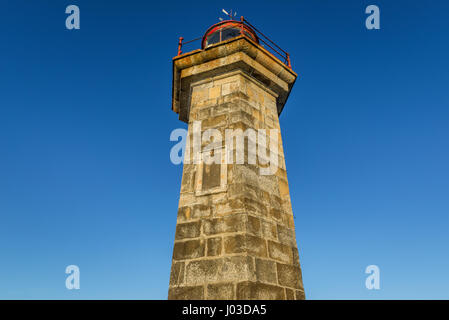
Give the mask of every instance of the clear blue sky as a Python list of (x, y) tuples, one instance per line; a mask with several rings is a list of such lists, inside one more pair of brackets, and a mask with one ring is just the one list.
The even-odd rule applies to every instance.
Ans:
[[(218, 19), (223, 3), (245, 17), (291, 53), (293, 69), (300, 75), (280, 118), (306, 294), (309, 299), (358, 299), (449, 298), (449, 25), (447, 1), (215, 1), (0, 1), (0, 298), (65, 299), (166, 299), (168, 286), (182, 168), (171, 163), (169, 134), (173, 129), (186, 127), (171, 110), (171, 58), (176, 54), (178, 37), (196, 38)], [(381, 291), (368, 291), (365, 287), (365, 267), (372, 264), (379, 265), (381, 273)], [(365, 27), (365, 7), (370, 4), (379, 5), (381, 12), (381, 30), (368, 31)], [(65, 6), (77, 4), (81, 11), (81, 30), (70, 31), (65, 28)], [(65, 267), (72, 263), (81, 268), (81, 290), (65, 289)]]

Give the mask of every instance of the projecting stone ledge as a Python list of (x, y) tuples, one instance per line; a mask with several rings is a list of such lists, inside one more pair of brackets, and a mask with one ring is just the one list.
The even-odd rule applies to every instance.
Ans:
[(188, 122), (191, 99), (191, 84), (200, 80), (206, 80), (235, 70), (239, 70), (244, 72), (260, 83), (265, 87), (275, 93), (277, 97), (276, 103), (278, 115), (282, 112), (284, 105), (293, 86), (297, 78), (297, 74), (264, 48), (245, 36), (241, 36), (212, 45), (203, 50), (199, 49), (173, 58), (173, 73), (172, 110), (179, 114), (180, 121)]

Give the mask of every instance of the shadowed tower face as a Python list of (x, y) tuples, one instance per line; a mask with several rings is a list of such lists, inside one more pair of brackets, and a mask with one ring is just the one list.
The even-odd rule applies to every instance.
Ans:
[[(294, 224), (278, 117), (282, 110), (297, 76), (291, 69), (258, 44), (258, 37), (251, 28), (236, 21), (226, 21), (210, 28), (203, 39), (203, 48), (173, 57), (173, 98), (172, 107), (181, 120), (188, 123), (188, 129), (169, 289), (168, 299), (305, 299), (294, 228)], [(217, 34), (221, 26), (238, 29), (227, 39)]]

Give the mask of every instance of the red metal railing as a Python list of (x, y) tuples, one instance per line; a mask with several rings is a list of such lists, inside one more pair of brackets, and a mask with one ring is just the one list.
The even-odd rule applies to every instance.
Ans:
[[(269, 51), (274, 54), (290, 68), (291, 68), (291, 62), (289, 53), (285, 51), (251, 24), (242, 16), (240, 19), (241, 24), (240, 27), (240, 35), (247, 37), (244, 32), (244, 25), (245, 25), (252, 29), (257, 35), (259, 39), (263, 44), (262, 46), (266, 45), (270, 50)], [(197, 38), (183, 43), (184, 38), (180, 36), (178, 44), (178, 55), (182, 55), (182, 47), (185, 45), (202, 39), (202, 37)], [(224, 31), (227, 28), (223, 28)], [(232, 26), (228, 28), (232, 28)]]

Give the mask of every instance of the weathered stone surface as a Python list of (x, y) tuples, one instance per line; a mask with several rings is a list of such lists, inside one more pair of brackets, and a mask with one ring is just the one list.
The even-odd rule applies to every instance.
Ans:
[(193, 204), (190, 206), (183, 206), (179, 207), (178, 212), (178, 223), (182, 222), (186, 222), (197, 219), (210, 216), (211, 214), (211, 210), (210, 206), (202, 204)]
[(251, 278), (254, 277), (254, 267), (251, 258), (247, 256), (233, 256), (221, 258), (200, 260), (195, 260), (188, 263), (186, 267), (186, 273), (185, 280), (188, 285), (192, 285), (228, 281), (233, 282)]
[(266, 257), (266, 243), (264, 239), (254, 236), (247, 234), (238, 234), (236, 235), (226, 236), (224, 240), (224, 245), (225, 253), (231, 254), (236, 253), (246, 253), (260, 257)]
[(293, 290), (291, 289), (285, 288), (286, 299), (289, 300), (295, 300), (295, 294)]
[(205, 240), (199, 239), (195, 239), (197, 240), (178, 241), (174, 243), (173, 259), (175, 260), (192, 259), (202, 257), (205, 255)]
[(271, 217), (275, 219), (275, 221), (279, 221), (281, 219), (281, 215), (282, 213), (280, 209), (275, 208), (271, 207), (273, 208), (270, 208), (270, 213)]
[(193, 192), (194, 190), (194, 186), (195, 168), (193, 164), (185, 164), (183, 169), (183, 173), (181, 187), (181, 193), (189, 192)]
[(245, 225), (245, 216), (242, 214), (237, 214), (235, 215), (228, 216), (212, 219), (207, 219), (203, 220), (203, 230), (204, 234), (209, 235), (213, 235), (221, 233), (235, 232), (244, 231)]
[(194, 221), (196, 222), (184, 223), (178, 223), (176, 229), (175, 238), (176, 240), (180, 240), (188, 238), (194, 238), (199, 237), (200, 233), (200, 231), (201, 221)]
[(248, 232), (249, 232), (256, 235), (260, 235), (261, 233), (261, 226), (260, 219), (250, 215), (248, 215)]
[(306, 299), (305, 294), (303, 290), (295, 290), (295, 299), (298, 300), (304, 300)]
[(209, 97), (210, 99), (217, 98), (221, 95), (221, 86), (215, 86), (211, 88), (209, 88)]
[(262, 236), (267, 239), (271, 239), (275, 240), (278, 238), (277, 235), (277, 231), (276, 224), (272, 222), (270, 222), (264, 219), (261, 220)]
[(222, 241), (221, 237), (214, 237), (216, 238), (211, 238), (207, 239), (207, 256), (217, 256), (221, 255), (222, 249)]
[(209, 205), (201, 204), (196, 204), (192, 205), (192, 216), (195, 218), (201, 218), (209, 216), (211, 213), (211, 209)]
[(279, 224), (277, 226), (278, 234), (278, 238), (281, 243), (286, 244), (291, 246), (296, 247), (296, 241), (295, 234), (293, 229), (287, 228)]
[(298, 289), (302, 289), (302, 282), (300, 269), (296, 266), (285, 264), (277, 263), (277, 272), (279, 284), (283, 286)]
[(294, 225), (294, 216), (288, 213), (283, 215), (283, 221), (284, 225), (290, 229), (294, 230), (295, 226)]
[(172, 265), (170, 277), (170, 285), (172, 286), (176, 286), (182, 284), (184, 281), (184, 262), (176, 262), (172, 264)]
[(191, 207), (185, 206), (184, 207), (180, 207), (178, 210), (178, 221), (185, 221), (190, 220), (192, 215), (192, 211)]
[(266, 206), (260, 201), (249, 198), (245, 198), (243, 199), (246, 211), (255, 215), (259, 215), (266, 216), (268, 211)]
[(292, 247), (292, 253), (293, 265), (297, 266), (298, 268), (300, 265), (299, 258), (298, 249), (294, 247)]
[(217, 116), (209, 118), (203, 121), (202, 122), (202, 127), (203, 129), (212, 128), (217, 128), (221, 126), (225, 126), (227, 123), (227, 115), (219, 115), (221, 116)]
[(219, 187), (221, 183), (221, 164), (220, 164), (213, 163), (209, 165), (205, 164), (203, 166), (203, 170), (202, 191), (206, 191), (213, 188)]
[(242, 253), (246, 252), (246, 246), (245, 235), (239, 234), (235, 235), (229, 236), (224, 237), (224, 247), (225, 253)]
[(192, 91), (192, 104), (194, 104), (209, 99), (209, 93), (208, 88), (206, 88), (194, 87)]
[(182, 287), (170, 287), (169, 292), (168, 299), (171, 300), (200, 300), (204, 299), (204, 287), (202, 286), (184, 286)]
[(284, 288), (278, 287), (279, 286), (270, 285), (258, 282), (247, 281), (245, 282), (241, 282), (237, 284), (237, 299), (242, 300), (281, 300), (285, 299)]
[(246, 249), (248, 254), (259, 257), (266, 257), (267, 253), (266, 245), (266, 241), (262, 238), (255, 236), (250, 235), (246, 235)]
[(269, 257), (280, 262), (292, 264), (293, 262), (293, 251), (291, 246), (272, 241), (268, 241), (268, 247)]
[(256, 257), (255, 261), (256, 271), (256, 277), (258, 281), (276, 284), (277, 283), (276, 270), (276, 266), (275, 262), (267, 260), (261, 259), (257, 259)]
[(220, 259), (212, 259), (193, 261), (189, 262), (186, 268), (186, 280), (187, 284), (203, 284), (211, 282), (216, 282), (222, 280), (220, 271), (224, 260)]
[(209, 284), (207, 287), (207, 294), (206, 298), (212, 300), (228, 300), (235, 299), (234, 288), (234, 284), (230, 283), (219, 283), (217, 284)]
[(281, 197), (281, 198), (286, 196), (289, 195), (289, 191), (288, 184), (286, 180), (279, 180), (279, 189)]

